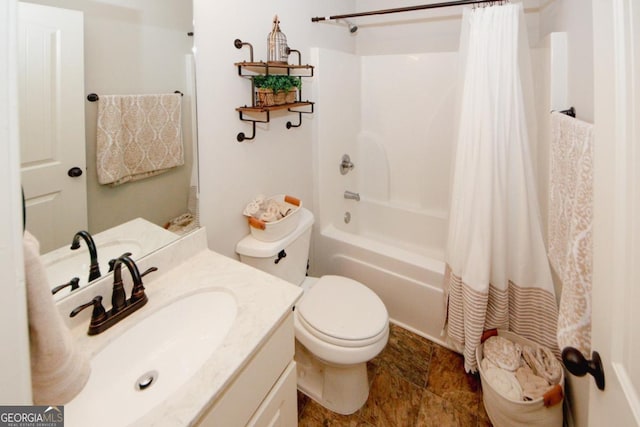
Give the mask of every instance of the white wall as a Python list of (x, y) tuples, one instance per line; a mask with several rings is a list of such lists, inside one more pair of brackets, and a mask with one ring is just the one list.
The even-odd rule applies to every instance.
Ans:
[(6, 202), (0, 205), (0, 270), (3, 274), (0, 286), (0, 340), (3, 349), (0, 353), (0, 404), (6, 405), (13, 404), (31, 405), (30, 365), (26, 313), (26, 299), (24, 282), (23, 258), (21, 249), (22, 223), (20, 184), (17, 103), (16, 0), (8, 0), (0, 3), (0, 138), (1, 163), (0, 168), (0, 198)]
[[(287, 130), (285, 125), (288, 120), (297, 122), (297, 116), (283, 112), (272, 113), (270, 125), (257, 125), (255, 140), (238, 143), (235, 138), (239, 131), (251, 135), (251, 125), (240, 121), (234, 108), (251, 103), (250, 81), (239, 77), (233, 63), (250, 59), (248, 49), (237, 50), (232, 43), (237, 38), (253, 44), (256, 60), (265, 60), (267, 35), (271, 30), (272, 17), (279, 14), (281, 31), (286, 35), (290, 47), (301, 51), (302, 63), (311, 63), (310, 51), (311, 47), (323, 47), (350, 52), (354, 50), (354, 40), (344, 26), (311, 22), (311, 17), (350, 12), (353, 8), (353, 1), (334, 0), (311, 3), (294, 0), (223, 2), (195, 0), (194, 4), (198, 99), (200, 180), (201, 186), (200, 207), (201, 223), (207, 227), (209, 247), (221, 253), (235, 257), (234, 246), (248, 231), (246, 220), (241, 214), (245, 206), (256, 194), (270, 195), (284, 193), (299, 197), (305, 206), (313, 209), (312, 136), (314, 115), (304, 115), (302, 127)], [(303, 79), (303, 97), (314, 101), (308, 93), (310, 79)], [(345, 100), (341, 108), (350, 108), (350, 100)], [(318, 104), (318, 115), (325, 106)]]
[(566, 32), (568, 48), (568, 99), (570, 104), (576, 108), (578, 118), (588, 122), (593, 122), (594, 101), (593, 44), (592, 0), (549, 0), (540, 8), (540, 33), (542, 38), (552, 32)]

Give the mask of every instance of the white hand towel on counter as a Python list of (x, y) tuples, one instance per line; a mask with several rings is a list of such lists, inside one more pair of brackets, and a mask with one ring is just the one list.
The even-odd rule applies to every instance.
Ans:
[(30, 342), (30, 348), (33, 403), (39, 405), (62, 405), (70, 401), (84, 386), (89, 378), (90, 366), (86, 357), (75, 347), (71, 334), (56, 308), (44, 267), (40, 259), (39, 250), (39, 243), (29, 232), (25, 231), (24, 238), (24, 255)]
[(593, 125), (554, 111), (551, 115), (551, 155), (548, 241), (550, 246), (548, 256), (551, 264), (562, 282), (562, 291), (559, 310), (557, 337), (560, 349), (571, 345), (581, 351), (586, 357), (590, 358), (591, 336), (591, 302), (592, 268), (593, 174)]
[(100, 184), (118, 185), (130, 181), (142, 179), (165, 172), (169, 169), (184, 164), (184, 153), (181, 122), (181, 94), (126, 95), (101, 95), (98, 104), (97, 133), (97, 171)]

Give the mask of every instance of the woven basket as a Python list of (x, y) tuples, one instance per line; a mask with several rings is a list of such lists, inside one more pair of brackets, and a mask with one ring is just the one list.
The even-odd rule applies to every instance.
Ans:
[(286, 96), (287, 92), (283, 91), (276, 91), (274, 95), (274, 99), (275, 105), (282, 105), (286, 103)]
[(296, 103), (296, 89), (291, 90), (287, 92), (283, 91), (279, 91), (274, 93), (272, 89), (256, 88), (256, 106), (260, 107), (264, 107), (277, 105), (281, 105), (289, 103)]
[(275, 105), (274, 95), (273, 90), (269, 89), (260, 88), (256, 88), (256, 104), (258, 107), (271, 106)]
[(286, 92), (285, 101), (287, 103), (294, 103), (296, 102), (297, 90), (298, 89), (294, 88)]

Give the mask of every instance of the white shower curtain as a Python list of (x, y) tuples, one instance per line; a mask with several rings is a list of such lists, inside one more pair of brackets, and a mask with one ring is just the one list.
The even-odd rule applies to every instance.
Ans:
[(543, 241), (529, 148), (531, 131), (527, 126), (528, 114), (534, 114), (526, 108), (522, 76), (526, 74), (528, 46), (521, 3), (464, 10), (460, 54), (464, 62), (459, 125), (452, 186), (446, 260), (445, 286), (447, 302), (447, 339), (465, 356), (465, 370), (476, 372), (475, 351), (484, 330), (495, 328), (507, 329), (557, 351), (555, 336), (557, 317), (557, 308), (551, 276)]

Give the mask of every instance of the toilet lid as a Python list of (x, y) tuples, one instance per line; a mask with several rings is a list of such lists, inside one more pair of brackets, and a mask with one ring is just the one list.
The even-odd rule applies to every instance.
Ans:
[(299, 316), (318, 332), (340, 340), (365, 340), (377, 336), (388, 326), (388, 313), (383, 303), (375, 293), (362, 284), (354, 280), (339, 276), (323, 276), (312, 288), (308, 290), (296, 308)]

